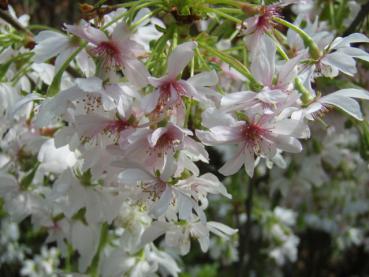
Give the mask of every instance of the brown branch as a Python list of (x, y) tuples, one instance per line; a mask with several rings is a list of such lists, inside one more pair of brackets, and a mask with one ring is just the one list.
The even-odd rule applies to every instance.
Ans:
[(33, 34), (24, 27), (15, 19), (11, 16), (8, 12), (1, 9), (0, 10), (0, 18), (7, 22), (9, 24), (13, 27), (18, 31), (26, 34), (31, 37), (33, 37)]

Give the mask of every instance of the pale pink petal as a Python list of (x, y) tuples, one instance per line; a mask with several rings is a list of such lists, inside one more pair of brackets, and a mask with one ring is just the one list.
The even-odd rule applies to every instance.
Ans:
[(170, 186), (166, 186), (165, 190), (162, 194), (160, 198), (157, 202), (156, 201), (152, 207), (151, 206), (150, 213), (156, 218), (157, 218), (164, 214), (167, 210), (170, 204), (172, 197), (172, 188), (171, 190)]
[(82, 26), (64, 24), (65, 28), (67, 32), (71, 33), (96, 45), (104, 41), (108, 41), (108, 37), (106, 36), (104, 32), (87, 24)]
[(159, 90), (157, 90), (143, 97), (141, 101), (141, 108), (145, 111), (143, 112), (149, 113), (153, 111), (156, 107), (158, 103), (160, 96), (161, 95)]
[(301, 152), (303, 148), (302, 147), (301, 143), (295, 138), (287, 136), (279, 135), (273, 137), (273, 141), (275, 142), (277, 148), (278, 148), (284, 151), (292, 153), (297, 153)]
[(336, 38), (332, 44), (331, 48), (337, 49), (338, 48), (348, 46), (352, 43), (369, 43), (369, 38), (363, 34), (359, 33), (353, 33), (346, 37), (342, 38), (340, 37)]
[(359, 120), (363, 120), (363, 116), (360, 107), (359, 103), (355, 100), (349, 97), (338, 95), (334, 93), (331, 94), (321, 98), (319, 101), (322, 103), (332, 105), (342, 110), (353, 117)]
[(193, 76), (189, 79), (187, 81), (195, 87), (200, 86), (205, 86), (209, 87), (214, 86), (218, 83), (218, 78), (217, 73), (213, 70), (214, 71), (204, 72), (200, 73)]
[(229, 176), (234, 174), (237, 173), (244, 163), (245, 161), (244, 152), (242, 147), (241, 146), (238, 150), (237, 154), (231, 160), (227, 161), (226, 162), (219, 170), (220, 173), (226, 176)]
[(129, 39), (130, 35), (131, 35), (130, 31), (128, 27), (124, 22), (120, 22), (120, 23), (116, 25), (113, 31), (112, 36), (112, 40), (117, 41), (123, 41)]
[(150, 146), (153, 147), (155, 146), (157, 142), (163, 134), (165, 134), (168, 130), (167, 128), (161, 127), (162, 128), (158, 128), (148, 136), (147, 140), (148, 140)]
[(173, 79), (177, 77), (189, 63), (193, 57), (194, 55), (194, 48), (196, 47), (196, 43), (191, 41), (192, 42), (187, 42), (180, 45), (176, 47), (172, 53), (170, 55), (168, 61), (168, 76)]
[(239, 142), (241, 138), (240, 127), (238, 126), (234, 126), (230, 127), (226, 126), (215, 126), (217, 127), (210, 128), (210, 131), (206, 131), (196, 130), (196, 134), (199, 139), (206, 145), (211, 145), (226, 144), (224, 143), (230, 144)]
[(194, 204), (193, 202), (195, 202), (188, 196), (178, 191), (176, 191), (175, 194), (178, 207), (179, 217), (179, 219), (186, 220), (190, 220), (192, 208)]
[(131, 185), (135, 185), (139, 182), (151, 181), (152, 180), (156, 178), (145, 171), (137, 168), (132, 168), (130, 169), (125, 169), (119, 176), (120, 181), (126, 184)]
[(348, 74), (348, 75), (352, 76), (357, 72), (355, 60), (353, 58), (337, 51), (337, 52), (332, 53), (328, 54), (325, 58), (323, 58), (321, 62), (324, 64), (332, 66), (334, 68), (336, 68), (344, 73)]
[(146, 68), (143, 63), (138, 60), (134, 59), (126, 59), (128, 60), (124, 60), (124, 67), (123, 71), (130, 83), (138, 87), (139, 88), (141, 88), (147, 85), (148, 83), (149, 72)]
[(244, 165), (246, 173), (248, 174), (251, 179), (253, 176), (255, 164), (254, 150), (249, 147), (245, 147), (244, 149), (245, 161)]

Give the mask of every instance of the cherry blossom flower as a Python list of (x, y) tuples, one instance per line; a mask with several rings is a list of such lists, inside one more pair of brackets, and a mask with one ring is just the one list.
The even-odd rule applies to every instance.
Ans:
[(83, 26), (69, 25), (65, 25), (67, 31), (87, 41), (93, 45), (91, 52), (102, 59), (103, 65), (105, 68), (111, 70), (115, 68), (121, 68), (131, 83), (140, 87), (145, 86), (147, 83), (148, 72), (142, 63), (136, 58), (139, 56), (144, 54), (144, 48), (130, 38), (131, 34), (129, 32), (127, 26), (120, 22), (115, 28), (110, 38), (102, 31), (87, 24)]
[(296, 154), (302, 150), (302, 146), (296, 137), (302, 137), (306, 136), (306, 129), (301, 121), (288, 119), (275, 120), (272, 116), (268, 116), (264, 115), (259, 118), (254, 118), (249, 121), (238, 121), (230, 126), (215, 126), (206, 131), (197, 130), (196, 134), (203, 143), (207, 145), (234, 144), (238, 144), (237, 154), (219, 170), (224, 175), (231, 175), (237, 172), (244, 163), (245, 169), (249, 176), (253, 176), (255, 158), (255, 154), (266, 157), (273, 158), (278, 148), (279, 149)]
[[(35, 63), (41, 63), (46, 61), (51, 58), (56, 57), (55, 64), (55, 70), (58, 71), (63, 64), (80, 46), (79, 40), (74, 37), (70, 37), (62, 33), (48, 30), (40, 32), (35, 38), (36, 45), (33, 50), (35, 54)], [(92, 76), (95, 72), (95, 64), (91, 58), (90, 58), (85, 50), (82, 50), (76, 57), (77, 64), (81, 69), (88, 77)]]
[(207, 97), (209, 94), (209, 87), (216, 85), (218, 80), (216, 74), (213, 72), (205, 72), (194, 76), (187, 80), (177, 80), (177, 76), (181, 73), (194, 56), (194, 49), (196, 46), (196, 42), (186, 42), (175, 49), (168, 58), (168, 71), (165, 76), (158, 78), (150, 77), (149, 80), (150, 84), (157, 88), (154, 92), (146, 96), (142, 100), (142, 107), (146, 113), (152, 113), (157, 117), (159, 117), (167, 112), (175, 115), (178, 123), (182, 124), (184, 120), (185, 108), (182, 97), (187, 97), (192, 98), (201, 102), (207, 103), (211, 102)]
[(184, 129), (172, 123), (168, 123), (167, 127), (161, 127), (154, 130), (146, 129), (138, 129), (130, 135), (127, 138), (124, 144), (120, 144), (125, 157), (132, 160), (138, 159), (143, 160), (145, 165), (149, 168), (158, 169), (160, 170), (165, 167), (168, 160), (172, 162), (175, 154), (179, 151), (184, 150), (189, 154), (196, 157), (204, 162), (208, 162), (208, 154), (202, 145), (191, 138), (192, 133), (190, 130)]
[(359, 48), (353, 47), (350, 45), (353, 43), (369, 43), (369, 38), (362, 34), (355, 33), (343, 38), (338, 37), (331, 43), (327, 45), (325, 50), (326, 54), (319, 60), (317, 65), (317, 69), (321, 71), (323, 75), (331, 77), (336, 77), (340, 71), (348, 75), (353, 76), (357, 72), (356, 67), (356, 63), (354, 58), (360, 59), (365, 61), (369, 61), (369, 54), (365, 51)]

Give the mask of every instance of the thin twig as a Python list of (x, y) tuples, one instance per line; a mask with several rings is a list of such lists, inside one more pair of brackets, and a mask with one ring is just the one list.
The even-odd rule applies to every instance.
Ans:
[(16, 20), (6, 11), (0, 9), (0, 18), (2, 19), (8, 23), (12, 26), (18, 31), (22, 32), (30, 36), (31, 37), (33, 37), (33, 34), (29, 31)]
[[(240, 257), (238, 276), (249, 276), (251, 265), (251, 261), (252, 263), (251, 257), (253, 256), (251, 252), (252, 244), (251, 232), (252, 222), (253, 195), (254, 193), (254, 180), (250, 177), (248, 184), (248, 191), (247, 196), (245, 202), (245, 208), (246, 212), (247, 220), (244, 227), (244, 231), (240, 237), (240, 248), (239, 259)], [(245, 266), (245, 256), (247, 256), (247, 263)]]

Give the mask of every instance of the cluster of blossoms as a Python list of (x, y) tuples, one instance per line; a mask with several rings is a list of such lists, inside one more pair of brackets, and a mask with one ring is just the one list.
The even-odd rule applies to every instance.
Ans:
[[(211, 19), (201, 19), (195, 36), (160, 16), (166, 9), (155, 7), (155, 1), (132, 1), (130, 9), (114, 9), (97, 20), (82, 21), (73, 25), (65, 24), (62, 31), (44, 30), (34, 36), (25, 35), (34, 45), (25, 44), (9, 21), (0, 23), (4, 37), (14, 38), (1, 50), (0, 119), (0, 192), (7, 214), (18, 223), (29, 217), (34, 227), (47, 232), (46, 242), (57, 246), (62, 257), (78, 256), (78, 264), (71, 271), (94, 276), (145, 276), (159, 272), (164, 275), (177, 276), (180, 271), (176, 261), (178, 254), (185, 255), (191, 250), (191, 240), (197, 240), (203, 252), (209, 249), (211, 233), (226, 240), (238, 231), (220, 222), (208, 220), (206, 213), (211, 195), (233, 198), (215, 174), (203, 170), (205, 164), (213, 163), (208, 154), (208, 145), (225, 152), (225, 162), (218, 171), (224, 176), (232, 176), (242, 170), (252, 179), (257, 165), (286, 167), (285, 153), (298, 153), (303, 150), (302, 141), (311, 138), (310, 127), (332, 108), (337, 108), (358, 122), (364, 119), (357, 99), (369, 100), (369, 92), (359, 87), (347, 88), (328, 92), (320, 90), (315, 80), (323, 76), (332, 78), (342, 74), (353, 76), (356, 72), (356, 58), (369, 62), (369, 54), (352, 44), (369, 43), (367, 36), (358, 33), (336, 38), (302, 12), (293, 24), (281, 19), (280, 10), (296, 1), (285, 1), (269, 5), (242, 5), (251, 15), (234, 30), (241, 39), (243, 52), (248, 54), (243, 64), (233, 57), (239, 50), (232, 50), (232, 37), (214, 43), (201, 31), (210, 29)], [(297, 236), (285, 234), (281, 224), (272, 225), (270, 233), (287, 241), (269, 254), (282, 264), (287, 259), (296, 260)], [(283, 216), (286, 210), (274, 209), (274, 215), (288, 227), (295, 224), (295, 214), (286, 220)], [(282, 40), (273, 31), (280, 24), (289, 28), (286, 34), (278, 33)], [(20, 26), (20, 30), (26, 30), (27, 22), (10, 15)], [(206, 3), (205, 11), (218, 16), (217, 9)], [(189, 20), (186, 15), (176, 14), (178, 20)]]

